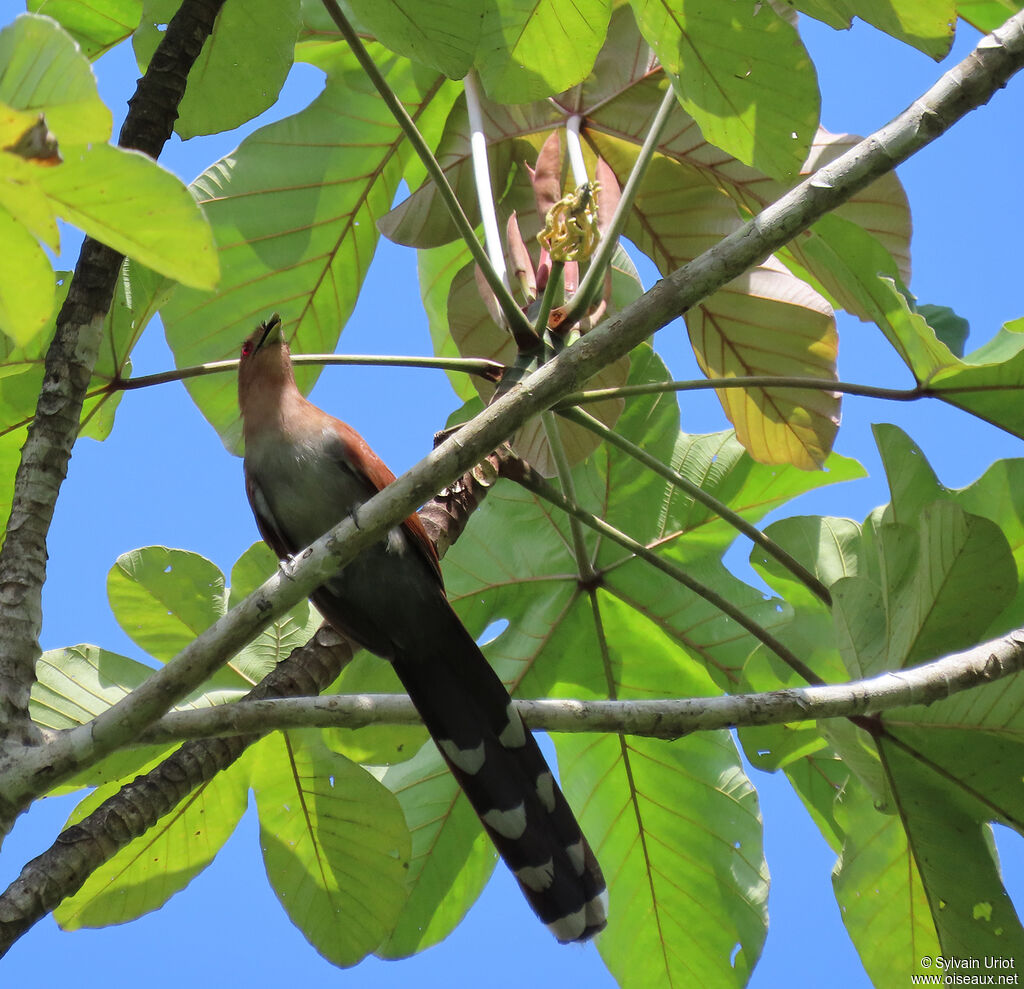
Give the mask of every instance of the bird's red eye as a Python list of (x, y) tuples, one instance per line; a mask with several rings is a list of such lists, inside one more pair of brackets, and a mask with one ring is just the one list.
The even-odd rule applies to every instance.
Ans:
[(241, 357), (247, 357), (252, 353), (253, 349), (253, 345), (251, 341), (247, 340), (243, 345), (241, 352)]

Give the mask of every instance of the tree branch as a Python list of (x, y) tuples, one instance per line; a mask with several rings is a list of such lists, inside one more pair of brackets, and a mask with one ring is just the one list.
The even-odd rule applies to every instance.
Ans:
[[(531, 731), (613, 733), (672, 739), (697, 731), (861, 716), (914, 705), (928, 704), (1024, 670), (1024, 628), (1000, 638), (926, 664), (844, 684), (819, 685), (760, 693), (677, 699), (624, 701), (515, 700), (516, 708)], [(328, 727), (358, 728), (373, 724), (417, 725), (421, 719), (405, 695), (333, 695), (325, 697), (262, 701), (243, 705), (229, 704), (207, 709), (171, 712), (140, 737), (139, 743), (158, 743), (273, 728)]]
[[(55, 335), (46, 356), (43, 384), (18, 468), (4, 545), (0, 553), (0, 725), (0, 776), (18, 759), (27, 746), (37, 746), (39, 737), (28, 716), (28, 700), (39, 650), (38, 640), (42, 622), (41, 589), (46, 573), (46, 538), (77, 432), (83, 401), (98, 353), (105, 315), (109, 308), (123, 255), (88, 237), (84, 241), (64, 305), (57, 317)], [(156, 158), (171, 133), (188, 74), (212, 28), (223, 0), (186, 0), (171, 21), (132, 99), (119, 139), (120, 146), (140, 150)], [(19, 806), (0, 795), (0, 839), (7, 833)]]

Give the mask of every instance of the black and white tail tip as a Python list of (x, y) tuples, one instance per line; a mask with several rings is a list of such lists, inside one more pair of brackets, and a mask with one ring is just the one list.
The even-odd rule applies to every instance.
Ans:
[(448, 739), (437, 742), (501, 855), (517, 879), (530, 905), (560, 943), (587, 941), (606, 926), (608, 898), (604, 879), (595, 857), (532, 735), (528, 733), (510, 700), (499, 725), (494, 726), (495, 735), (474, 746), (461, 748)]

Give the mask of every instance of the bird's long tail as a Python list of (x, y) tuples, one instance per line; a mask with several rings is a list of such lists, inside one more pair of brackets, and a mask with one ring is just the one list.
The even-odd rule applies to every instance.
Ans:
[[(451, 608), (451, 634), (439, 634), (435, 627), (412, 655), (392, 656), (393, 666), (453, 773), (535, 912), (560, 942), (585, 941), (606, 925), (607, 892), (603, 875), (595, 857), (532, 734), (526, 730), (503, 685)], [(444, 645), (443, 654), (431, 646), (431, 642)]]

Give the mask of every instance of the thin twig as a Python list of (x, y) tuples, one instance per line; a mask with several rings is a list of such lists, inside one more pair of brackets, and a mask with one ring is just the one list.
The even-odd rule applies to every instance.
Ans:
[(898, 389), (838, 381), (831, 379), (790, 376), (752, 375), (723, 378), (665, 381), (586, 390), (567, 395), (561, 404), (566, 406), (603, 401), (608, 399), (660, 393), (744, 388), (800, 389), (837, 392), (886, 400), (907, 402), (926, 397), (941, 397), (936, 391), (929, 391), (928, 386), (922, 385), (907, 389)]

